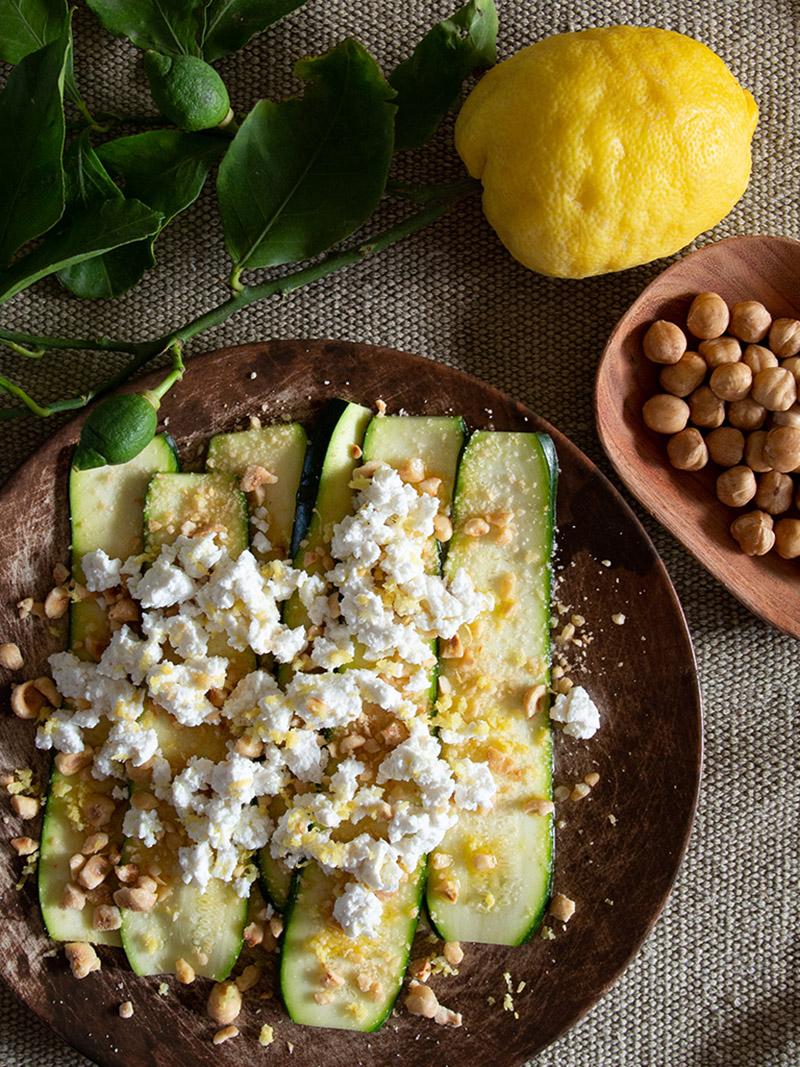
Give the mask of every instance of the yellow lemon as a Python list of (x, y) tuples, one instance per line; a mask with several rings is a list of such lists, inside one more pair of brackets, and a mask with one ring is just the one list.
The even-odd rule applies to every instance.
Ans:
[(576, 278), (629, 268), (675, 252), (725, 216), (745, 191), (750, 175), (750, 142), (759, 116), (753, 96), (739, 85), (723, 61), (704, 45), (684, 35), (660, 29), (614, 26), (552, 36), (519, 52), (487, 73), (466, 100), (456, 123), (456, 146), (471, 175), (482, 180), (484, 214), (512, 255), (531, 269), (552, 276)]

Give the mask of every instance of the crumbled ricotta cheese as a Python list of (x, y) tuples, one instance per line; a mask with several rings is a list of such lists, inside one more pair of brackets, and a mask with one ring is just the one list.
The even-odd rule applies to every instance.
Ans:
[(599, 711), (586, 690), (580, 686), (574, 686), (565, 694), (558, 694), (550, 709), (550, 716), (552, 720), (563, 724), (563, 733), (577, 739), (590, 739), (600, 727), (600, 718)]

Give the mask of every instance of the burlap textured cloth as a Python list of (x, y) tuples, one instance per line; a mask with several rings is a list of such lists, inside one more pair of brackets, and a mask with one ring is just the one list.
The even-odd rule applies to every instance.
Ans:
[[(800, 669), (797, 644), (754, 618), (664, 531), (637, 507), (678, 589), (695, 645), (705, 706), (705, 777), (694, 834), (671, 898), (650, 937), (619, 982), (579, 1024), (533, 1061), (539, 1067), (713, 1067), (795, 1067), (800, 1061), (800, 973), (798, 951), (800, 765), (795, 737)], [(579, 282), (551, 281), (523, 269), (500, 247), (474, 200), (428, 230), (366, 263), (280, 300), (256, 306), (199, 339), (190, 352), (264, 338), (325, 337), (384, 344), (450, 363), (496, 384), (548, 418), (609, 473), (592, 424), (592, 377), (607, 335), (628, 305), (666, 263)], [(721, 55), (760, 105), (752, 181), (744, 198), (725, 221), (696, 244), (740, 234), (769, 233), (800, 237), (800, 18), (795, 0), (744, 0), (740, 3), (616, 0), (544, 3), (499, 1), (501, 58), (551, 33), (617, 23), (660, 26), (693, 35)], [(228, 269), (211, 183), (198, 204), (168, 229), (158, 246), (158, 267), (137, 289), (117, 301), (79, 302), (48, 281), (0, 308), (0, 321), (5, 327), (70, 335), (154, 336), (221, 301)], [(248, 109), (262, 95), (276, 99), (299, 88), (290, 71), (298, 57), (320, 53), (347, 35), (356, 36), (390, 70), (428, 27), (458, 6), (448, 0), (421, 0), (410, 6), (379, 0), (309, 0), (306, 6), (218, 65), (238, 110)], [(91, 107), (151, 111), (139, 52), (102, 32), (83, 4), (76, 13), (77, 77)], [(0, 986), (0, 1063), (6, 1067), (76, 1067), (89, 1061), (67, 1048)], [(63, 395), (97, 379), (112, 357), (51, 355), (31, 363), (2, 350), (0, 372), (27, 385), (40, 400)], [(462, 175), (447, 124), (431, 149), (410, 154), (401, 165), (412, 180), (450, 180)], [(33, 419), (4, 424), (0, 475), (7, 476), (54, 428)]]

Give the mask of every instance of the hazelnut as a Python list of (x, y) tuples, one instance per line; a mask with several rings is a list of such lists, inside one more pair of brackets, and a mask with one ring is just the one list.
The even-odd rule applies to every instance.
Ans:
[(727, 329), (730, 318), (730, 313), (726, 303), (719, 295), (713, 292), (703, 292), (694, 297), (687, 316), (687, 327), (694, 336), (703, 339), (719, 338)]
[(794, 470), (800, 463), (800, 428), (793, 426), (778, 426), (769, 430), (764, 444), (764, 456), (774, 470), (786, 473)]
[(680, 360), (687, 347), (686, 337), (681, 329), (674, 323), (664, 320), (659, 320), (651, 324), (644, 336), (643, 347), (645, 355), (653, 362), (663, 364), (672, 364)]
[(775, 549), (778, 555), (785, 559), (792, 559), (800, 556), (800, 519), (790, 518), (780, 518), (774, 526), (775, 538)]
[(740, 507), (745, 505), (756, 495), (757, 485), (754, 473), (747, 465), (737, 465), (725, 471), (719, 475), (716, 481), (716, 491), (718, 499), (723, 503), (732, 507)]
[(753, 379), (751, 394), (752, 399), (770, 411), (783, 411), (791, 408), (797, 399), (797, 388), (794, 376), (791, 371), (783, 367), (768, 367), (758, 372)]
[(743, 433), (734, 427), (722, 426), (711, 431), (704, 440), (712, 460), (720, 466), (725, 467), (732, 467), (741, 462), (744, 452), (745, 441)]
[(645, 424), (656, 433), (675, 434), (684, 429), (688, 421), (690, 409), (688, 404), (684, 400), (669, 394), (657, 394), (647, 400), (643, 406), (642, 413)]
[(698, 346), (698, 350), (710, 368), (713, 369), (724, 364), (737, 362), (741, 359), (742, 351), (739, 341), (731, 337), (719, 337), (714, 339), (704, 340)]
[(789, 318), (774, 319), (769, 332), (769, 347), (778, 358), (782, 360), (800, 354), (800, 321)]
[(679, 470), (694, 471), (702, 469), (708, 461), (708, 450), (701, 434), (697, 429), (689, 426), (670, 438), (667, 444), (667, 452), (671, 465)]
[(744, 458), (746, 463), (753, 471), (760, 473), (772, 470), (772, 465), (763, 452), (767, 436), (767, 430), (757, 430), (748, 434), (745, 445)]
[(704, 359), (697, 352), (685, 352), (678, 362), (663, 367), (659, 375), (659, 382), (664, 392), (680, 397), (686, 397), (703, 383), (708, 369)]
[(726, 401), (733, 401), (740, 400), (746, 397), (750, 390), (753, 378), (753, 372), (747, 365), (741, 362), (720, 365), (714, 369), (710, 377), (709, 386), (714, 394), (720, 399)]
[(764, 305), (755, 300), (739, 301), (731, 309), (729, 330), (732, 335), (747, 343), (760, 341), (767, 333), (772, 321), (772, 317)]
[(699, 386), (688, 399), (690, 414), (690, 419), (693, 424), (700, 427), (712, 429), (720, 426), (725, 418), (725, 403), (714, 395), (709, 386)]
[(751, 556), (758, 555), (763, 555), (770, 551), (775, 541), (772, 516), (760, 510), (754, 510), (738, 517), (731, 525), (730, 532), (744, 553)]
[(733, 426), (744, 431), (750, 431), (755, 430), (762, 426), (766, 419), (766, 408), (754, 400), (751, 395), (741, 400), (731, 402), (727, 411), (728, 422)]
[(781, 514), (789, 509), (792, 503), (794, 495), (794, 485), (793, 480), (789, 474), (771, 470), (760, 475), (754, 501), (758, 508), (772, 515)]
[(778, 366), (779, 361), (775, 355), (767, 348), (763, 346), (755, 344), (750, 344), (746, 348), (742, 357), (742, 362), (749, 366), (754, 375), (760, 371), (769, 367)]

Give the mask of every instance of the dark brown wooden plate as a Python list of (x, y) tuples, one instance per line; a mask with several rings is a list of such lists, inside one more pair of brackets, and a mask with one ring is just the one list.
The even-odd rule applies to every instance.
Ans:
[[(530, 411), (497, 390), (457, 370), (398, 351), (330, 341), (280, 341), (225, 350), (193, 359), (187, 379), (172, 391), (161, 410), (183, 456), (202, 462), (202, 446), (211, 433), (241, 427), (249, 416), (311, 420), (327, 398), (338, 395), (370, 404), (383, 398), (390, 413), (462, 413), (470, 428), (538, 430), (553, 434), (560, 462), (557, 601), (587, 620), (578, 632), (588, 639), (568, 652), (576, 674), (601, 708), (602, 728), (590, 743), (556, 739), (556, 783), (573, 783), (595, 770), (601, 778), (587, 799), (559, 804), (555, 888), (578, 902), (569, 925), (548, 922), (556, 937), (513, 948), (469, 945), (458, 975), (431, 980), (441, 1001), (464, 1015), (461, 1029), (444, 1028), (399, 1010), (376, 1035), (300, 1028), (291, 1023), (280, 1002), (271, 956), (260, 985), (246, 995), (237, 1038), (213, 1047), (214, 1026), (204, 1013), (209, 983), (180, 987), (172, 977), (158, 995), (160, 980), (134, 977), (119, 950), (101, 950), (104, 968), (78, 983), (43, 931), (33, 878), (15, 890), (22, 860), (0, 864), (0, 973), (21, 998), (68, 1042), (103, 1067), (245, 1067), (264, 1054), (256, 1039), (263, 1022), (275, 1027), (272, 1061), (304, 1067), (449, 1065), (519, 1065), (579, 1019), (615, 981), (649, 932), (670, 890), (690, 834), (699, 781), (702, 743), (700, 699), (690, 638), (671, 582), (643, 529), (611, 485), (569, 441)], [(63, 429), (13, 476), (0, 497), (0, 530), (7, 555), (0, 573), (0, 635), (23, 648), (27, 676), (38, 673), (61, 641), (38, 619), (18, 620), (14, 605), (24, 595), (44, 596), (54, 563), (67, 560), (68, 530), (66, 483), (71, 448), (79, 432), (80, 419)], [(10, 714), (6, 686), (0, 723), (0, 772), (32, 766), (42, 783), (48, 763), (33, 747), (33, 727)], [(116, 1008), (128, 998), (136, 1007), (132, 1019), (122, 1020)], [(7, 820), (7, 838), (21, 832), (12, 820)], [(415, 954), (431, 950), (422, 933)], [(503, 1008), (509, 987), (514, 1009)]]
[(774, 551), (763, 557), (749, 557), (740, 551), (728, 530), (737, 513), (716, 500), (715, 479), (721, 470), (712, 463), (696, 474), (674, 470), (667, 461), (664, 437), (649, 430), (642, 421), (642, 405), (647, 398), (658, 391), (658, 368), (642, 354), (642, 338), (652, 320), (667, 319), (685, 327), (687, 310), (695, 294), (711, 290), (719, 293), (730, 305), (747, 298), (761, 301), (775, 317), (800, 318), (800, 241), (782, 237), (752, 236), (727, 239), (697, 250), (669, 267), (644, 290), (613, 330), (599, 364), (595, 392), (595, 411), (599, 436), (613, 466), (630, 491), (728, 590), (756, 615), (790, 635), (800, 638), (800, 562), (781, 559)]

